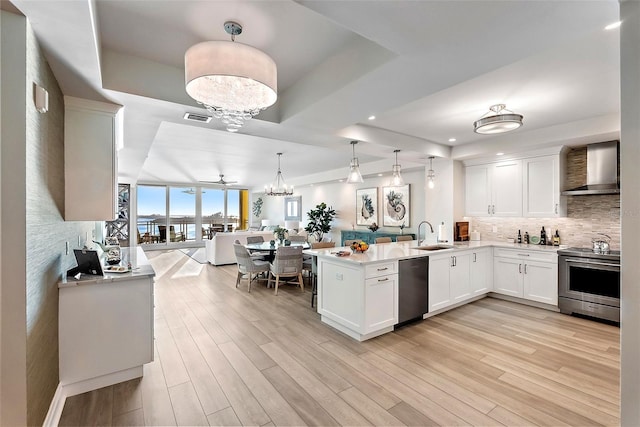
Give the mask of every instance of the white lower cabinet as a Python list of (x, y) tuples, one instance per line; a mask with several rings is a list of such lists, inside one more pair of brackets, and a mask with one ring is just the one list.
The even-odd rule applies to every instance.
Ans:
[(362, 341), (393, 330), (393, 326), (398, 323), (398, 284), (397, 261), (371, 264), (364, 266), (329, 260), (318, 257), (318, 312), (321, 316), (322, 321), (356, 339)]
[(557, 253), (544, 253), (536, 251), (504, 249), (495, 249), (494, 256), (494, 287), (493, 291), (497, 293), (544, 303), (557, 306), (558, 291), (557, 258)]
[(470, 255), (470, 281), (471, 291), (473, 296), (485, 294), (493, 289), (492, 278), (492, 259), (493, 257), (491, 248), (484, 248), (473, 251)]
[(433, 312), (460, 302), (488, 292), (490, 288), (489, 284), (490, 276), (490, 249), (481, 249), (473, 251), (455, 252), (451, 254), (430, 256), (429, 263), (429, 312)]

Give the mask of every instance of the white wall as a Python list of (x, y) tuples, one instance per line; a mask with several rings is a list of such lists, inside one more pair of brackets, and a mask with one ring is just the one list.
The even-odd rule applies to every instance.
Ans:
[(621, 426), (640, 426), (640, 287), (637, 282), (640, 277), (640, 239), (640, 170), (638, 166), (640, 162), (640, 51), (637, 47), (640, 43), (640, 2), (634, 1), (620, 1), (622, 26), (621, 33), (621, 137), (620, 145), (621, 157), (621, 334)]
[[(336, 210), (337, 216), (332, 225), (332, 229), (329, 234), (333, 241), (340, 241), (340, 230), (347, 229), (352, 229), (352, 225), (358, 230), (368, 230), (363, 226), (355, 226), (356, 218), (356, 189), (378, 187), (378, 200), (379, 212), (382, 207), (382, 187), (389, 184), (389, 175), (381, 177), (365, 178), (362, 184), (349, 184), (337, 182), (319, 184), (311, 186), (296, 187), (294, 196), (302, 196), (302, 212), (301, 229), (307, 222), (307, 212), (318, 204), (324, 202)], [(424, 219), (425, 193), (425, 170), (415, 170), (401, 173), (406, 184), (410, 184), (411, 202), (410, 212), (411, 216), (410, 225), (404, 229), (404, 233), (415, 233), (417, 224)], [(252, 193), (251, 202), (261, 196), (264, 201), (261, 219), (268, 219), (284, 225), (284, 197), (265, 196), (261, 193)], [(399, 227), (382, 227), (382, 217), (380, 213), (377, 223), (380, 227), (380, 231), (400, 232)], [(259, 220), (252, 216), (252, 224), (260, 224)]]
[[(454, 222), (462, 219), (464, 204), (464, 174), (463, 167), (461, 162), (443, 158), (437, 158), (433, 160), (433, 168), (436, 177), (434, 181), (435, 185), (433, 189), (427, 188), (425, 202), (425, 219), (433, 225), (436, 235), (438, 231), (438, 225), (444, 222), (446, 233), (446, 239), (449, 243), (453, 242), (453, 232)], [(427, 241), (432, 241), (440, 236), (431, 235), (427, 226)], [(427, 185), (427, 178), (425, 173), (425, 188)]]

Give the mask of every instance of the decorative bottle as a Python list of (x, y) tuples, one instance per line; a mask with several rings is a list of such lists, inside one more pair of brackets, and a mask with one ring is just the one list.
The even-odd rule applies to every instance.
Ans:
[(525, 244), (529, 244), (529, 234), (526, 230), (524, 236), (524, 242)]
[(522, 231), (518, 230), (517, 241), (517, 243), (522, 243), (522, 237), (521, 232)]
[(559, 246), (560, 244), (560, 237), (557, 229), (555, 232), (555, 235), (553, 237), (553, 245), (555, 246)]
[(544, 227), (543, 225), (540, 234), (540, 240), (539, 244), (542, 245), (546, 245), (547, 243), (547, 239), (546, 232)]

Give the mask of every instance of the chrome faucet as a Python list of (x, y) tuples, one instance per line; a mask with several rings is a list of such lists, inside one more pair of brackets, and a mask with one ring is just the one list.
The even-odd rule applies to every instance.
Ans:
[(423, 222), (420, 222), (417, 228), (417, 236), (418, 246), (420, 246), (426, 238), (426, 231), (425, 234), (425, 239), (420, 240), (420, 230), (422, 225), (424, 224), (428, 224), (432, 233), (434, 233), (434, 230), (430, 222), (426, 221), (421, 221)]

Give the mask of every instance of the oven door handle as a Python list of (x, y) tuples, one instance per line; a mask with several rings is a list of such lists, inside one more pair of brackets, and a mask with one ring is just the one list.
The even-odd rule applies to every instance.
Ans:
[(570, 264), (580, 264), (598, 266), (614, 267), (618, 268), (620, 267), (620, 263), (611, 263), (591, 260), (583, 258), (568, 258), (564, 261)]

